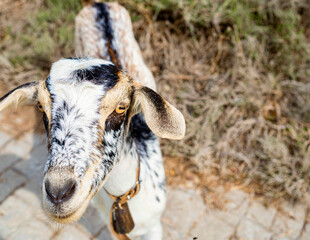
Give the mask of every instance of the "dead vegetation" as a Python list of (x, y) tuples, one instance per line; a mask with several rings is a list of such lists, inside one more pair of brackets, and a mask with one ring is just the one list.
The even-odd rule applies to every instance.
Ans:
[[(310, 96), (309, 39), (310, 5), (305, 1), (273, 1), (234, 0), (200, 1), (170, 1), (120, 1), (131, 11), (136, 36), (142, 49), (144, 57), (156, 78), (160, 93), (181, 110), (187, 120), (187, 131), (185, 139), (179, 142), (163, 140), (162, 144), (164, 155), (182, 166), (177, 175), (171, 175), (169, 181), (179, 175), (188, 176), (195, 184), (208, 189), (209, 177), (215, 175), (226, 181), (248, 186), (259, 194), (269, 198), (286, 198), (304, 200), (310, 199), (310, 138)], [(6, 1), (4, 8), (0, 8), (0, 88), (8, 89), (21, 83), (45, 77), (52, 62), (61, 57), (74, 56), (73, 31), (73, 19), (80, 6), (72, 0), (64, 1), (37, 0), (27, 1), (18, 1)], [(169, 169), (175, 169), (172, 165), (166, 164)]]

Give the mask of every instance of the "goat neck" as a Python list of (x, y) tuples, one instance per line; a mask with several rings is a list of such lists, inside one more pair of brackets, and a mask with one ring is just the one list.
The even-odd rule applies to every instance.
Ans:
[(120, 157), (118, 162), (112, 170), (107, 179), (105, 185), (104, 183), (104, 188), (111, 194), (115, 196), (120, 196), (126, 192), (135, 185), (136, 181), (136, 175), (138, 164), (139, 159), (136, 145), (133, 143), (133, 139), (131, 138), (124, 141), (124, 146), (120, 154)]

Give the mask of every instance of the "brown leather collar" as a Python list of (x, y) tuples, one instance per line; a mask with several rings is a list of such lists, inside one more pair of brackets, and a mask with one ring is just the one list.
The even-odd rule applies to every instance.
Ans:
[[(129, 240), (129, 237), (125, 234), (130, 232), (134, 226), (134, 223), (131, 217), (130, 211), (127, 204), (127, 201), (131, 199), (136, 195), (137, 195), (140, 189), (140, 182), (141, 184), (140, 175), (140, 167), (141, 161), (139, 152), (135, 141), (133, 140), (134, 144), (135, 144), (138, 156), (138, 164), (136, 172), (136, 178), (135, 185), (125, 193), (123, 195), (119, 196), (115, 196), (111, 194), (104, 188), (104, 189), (109, 196), (114, 200), (114, 202), (111, 208), (110, 215), (110, 227), (114, 235), (120, 240)], [(117, 233), (117, 232), (114, 227), (113, 223), (115, 216), (115, 211), (123, 211), (122, 215), (123, 214), (127, 220), (123, 220), (126, 221), (130, 221), (131, 225), (126, 233), (120, 233)], [(126, 206), (124, 208), (124, 210), (122, 206)], [(124, 226), (119, 226), (122, 227)]]

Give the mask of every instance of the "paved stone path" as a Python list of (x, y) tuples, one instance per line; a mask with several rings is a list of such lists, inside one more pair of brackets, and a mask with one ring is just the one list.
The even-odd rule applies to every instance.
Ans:
[[(220, 200), (225, 203), (223, 209), (210, 209), (204, 203), (199, 190), (187, 189), (183, 187), (168, 187), (168, 200), (167, 207), (162, 220), (164, 227), (164, 240), (171, 240), (179, 239), (220, 240), (305, 240), (310, 239), (309, 213), (304, 205), (292, 205), (285, 203), (277, 208), (271, 207), (267, 208), (261, 203), (248, 194), (238, 189), (233, 189), (227, 192), (223, 191)], [(45, 136), (26, 134), (22, 136), (17, 140), (4, 132), (0, 132), (0, 239), (43, 240), (51, 239), (55, 240), (70, 239), (111, 239), (106, 226), (102, 222), (95, 208), (90, 207), (82, 219), (76, 224), (63, 228), (50, 224), (41, 209), (41, 184), (43, 177), (43, 168), (47, 155), (45, 143)]]

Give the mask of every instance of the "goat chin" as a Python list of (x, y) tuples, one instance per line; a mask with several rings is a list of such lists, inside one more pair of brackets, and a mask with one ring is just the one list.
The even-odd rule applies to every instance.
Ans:
[(60, 216), (54, 215), (50, 213), (47, 213), (48, 216), (51, 221), (57, 224), (70, 224), (75, 222), (79, 220), (82, 216), (87, 208), (89, 203), (92, 196), (90, 194), (87, 198), (77, 210), (65, 216)]

